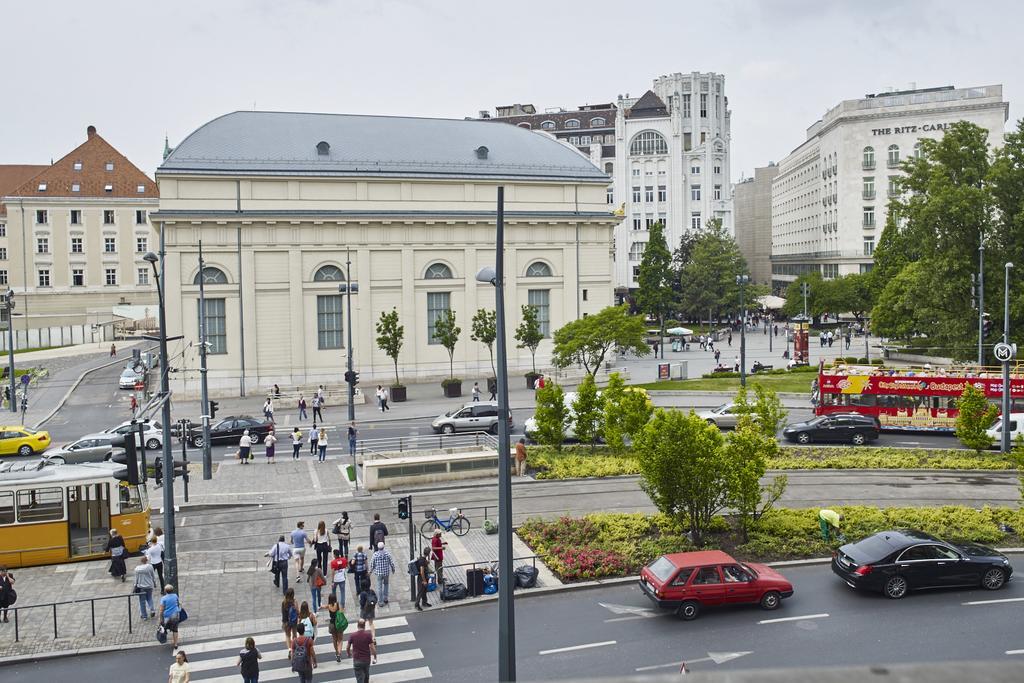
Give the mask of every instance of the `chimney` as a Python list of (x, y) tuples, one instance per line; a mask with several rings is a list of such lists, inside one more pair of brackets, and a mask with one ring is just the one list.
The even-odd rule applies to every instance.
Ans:
[(96, 127), (90, 124), (87, 128), (87, 136), (91, 139), (96, 133)]

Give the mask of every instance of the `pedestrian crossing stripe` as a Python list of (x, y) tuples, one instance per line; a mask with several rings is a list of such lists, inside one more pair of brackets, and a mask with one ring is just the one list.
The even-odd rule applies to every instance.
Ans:
[[(431, 679), (430, 667), (400, 668), (424, 660), (423, 652), (414, 646), (415, 634), (409, 630), (405, 616), (377, 619), (375, 625), (378, 659), (371, 667), (372, 679), (375, 683), (399, 683)], [(240, 674), (237, 666), (238, 654), (244, 645), (245, 633), (234, 637), (182, 645), (181, 649), (190, 657), (191, 681), (206, 683), (237, 683)], [(278, 630), (252, 636), (260, 650), (260, 682), (291, 679), (297, 675), (291, 669), (282, 632)], [(336, 662), (332, 641), (326, 622), (320, 625), (315, 643), (318, 665), (314, 672), (314, 682), (319, 683), (346, 683), (354, 679), (352, 659), (345, 655), (340, 663)], [(350, 636), (356, 629), (354, 622), (345, 632)]]

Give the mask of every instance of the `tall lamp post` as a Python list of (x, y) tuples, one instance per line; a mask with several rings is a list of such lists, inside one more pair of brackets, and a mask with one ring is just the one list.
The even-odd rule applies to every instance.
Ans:
[(212, 457), (210, 439), (210, 418), (207, 369), (207, 331), (205, 293), (205, 266), (202, 248), (202, 240), (198, 240), (199, 260), (199, 289), (200, 297), (199, 304), (200, 308), (199, 319), (200, 354), (201, 396), (201, 412), (203, 445), (202, 449), (203, 475), (204, 480), (212, 480)]
[(747, 312), (745, 304), (745, 288), (749, 281), (749, 276), (745, 274), (736, 276), (736, 282), (739, 287), (740, 293), (741, 321), (740, 362), (740, 373), (741, 387), (746, 387), (745, 354), (745, 333), (747, 316)]
[(516, 681), (515, 650), (515, 625), (513, 595), (512, 542), (512, 510), (511, 487), (510, 437), (507, 417), (509, 413), (506, 332), (503, 280), (504, 276), (504, 186), (497, 186), (497, 206), (495, 266), (482, 268), (476, 277), (477, 281), (493, 285), (495, 289), (496, 331), (497, 353), (498, 442), (499, 482), (498, 486), (499, 566), (499, 626), (498, 681)]
[[(345, 376), (348, 389), (348, 419), (350, 424), (355, 421), (354, 396), (357, 377), (353, 367), (353, 360), (354, 352), (352, 342), (352, 302), (351, 295), (358, 292), (358, 283), (351, 281), (351, 271), (350, 250), (346, 249), (346, 265), (345, 282), (339, 284), (339, 292), (345, 295), (347, 302), (347, 369)], [(358, 491), (358, 478), (356, 458), (354, 451), (352, 456), (353, 479), (356, 491)]]
[[(156, 280), (159, 304), (160, 345), (162, 432), (163, 504), (164, 528), (164, 558), (166, 583), (179, 588), (177, 584), (177, 561), (175, 539), (174, 486), (174, 474), (170, 425), (171, 421), (166, 312), (164, 292), (165, 278), (165, 234), (163, 225), (160, 227), (160, 256), (148, 251), (143, 258), (151, 265)], [(160, 264), (159, 270), (157, 266), (158, 260)]]
[[(1002, 363), (1002, 406), (1001, 453), (1007, 454), (1011, 451), (1010, 416), (1011, 404), (1010, 397), (1010, 358), (1008, 357)], [(1004, 294), (1004, 322), (1003, 343), (1010, 345), (1010, 309), (1009, 305), (1010, 297), (1010, 271), (1015, 265), (1011, 262), (1006, 262), (1005, 267)]]
[(978, 362), (979, 368), (984, 365), (983, 345), (984, 329), (984, 273), (983, 269), (984, 259), (984, 245), (982, 241), (979, 247), (979, 270), (977, 284), (978, 324)]

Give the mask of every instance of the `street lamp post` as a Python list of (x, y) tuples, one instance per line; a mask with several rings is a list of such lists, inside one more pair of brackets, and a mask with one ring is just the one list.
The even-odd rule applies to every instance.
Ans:
[(984, 244), (979, 245), (979, 270), (977, 283), (978, 323), (978, 364), (980, 368), (984, 363), (983, 347), (984, 327), (984, 273), (983, 269), (984, 259)]
[[(159, 304), (161, 388), (162, 412), (162, 443), (164, 546), (165, 579), (167, 584), (173, 585), (180, 592), (180, 588), (177, 584), (177, 560), (175, 540), (174, 483), (174, 473), (170, 426), (171, 419), (167, 338), (167, 326), (164, 290), (165, 282), (165, 230), (162, 223), (160, 229), (160, 256), (148, 251), (143, 257), (152, 267), (156, 280)], [(158, 260), (160, 264), (159, 270), (157, 266)]]
[(16, 414), (18, 412), (17, 403), (17, 392), (15, 372), (14, 347), (14, 327), (13, 323), (15, 303), (14, 290), (9, 288), (4, 297), (4, 305), (7, 311), (8, 333), (9, 388), (9, 407), (11, 412)]
[[(1002, 364), (1002, 406), (1001, 453), (1008, 454), (1011, 448), (1010, 429), (1010, 411), (1011, 407), (1010, 394), (1010, 361), (1008, 357)], [(1012, 262), (1006, 262), (1005, 267), (1004, 294), (1004, 325), (1003, 340), (1004, 344), (1010, 344), (1010, 272), (1014, 265)]]
[(740, 373), (741, 387), (746, 387), (745, 354), (745, 333), (747, 314), (745, 303), (745, 288), (749, 280), (749, 276), (745, 274), (736, 276), (736, 282), (740, 290), (741, 326), (740, 355)]
[[(353, 364), (352, 325), (352, 302), (351, 295), (358, 292), (358, 283), (352, 282), (351, 277), (351, 271), (350, 250), (346, 249), (346, 265), (345, 282), (339, 285), (339, 292), (344, 294), (347, 301), (347, 365), (346, 380), (348, 388), (348, 419), (350, 424), (355, 421), (354, 399), (356, 382)], [(355, 488), (358, 492), (358, 478), (356, 458), (354, 451), (351, 455), (352, 459), (353, 477)]]
[(202, 453), (203, 465), (203, 480), (212, 480), (212, 457), (210, 439), (210, 418), (207, 369), (207, 332), (204, 275), (205, 267), (202, 248), (202, 240), (198, 240), (199, 274), (199, 305), (200, 309), (199, 320), (200, 356), (202, 429), (203, 441)]
[(497, 368), (498, 428), (498, 453), (499, 475), (498, 492), (499, 560), (498, 587), (499, 603), (498, 658), (499, 674), (498, 679), (503, 682), (516, 680), (515, 629), (513, 593), (514, 579), (512, 564), (512, 518), (510, 440), (508, 420), (509, 410), (505, 311), (503, 282), (504, 272), (504, 186), (497, 186), (496, 257), (495, 266), (482, 268), (476, 277), (477, 282), (491, 283), (495, 289)]

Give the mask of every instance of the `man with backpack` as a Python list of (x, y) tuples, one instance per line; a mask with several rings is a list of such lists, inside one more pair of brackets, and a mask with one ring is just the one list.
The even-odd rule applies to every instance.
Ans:
[(296, 627), (298, 636), (293, 639), (291, 659), (291, 670), (299, 675), (299, 683), (313, 683), (313, 671), (317, 666), (313, 638), (305, 634), (305, 623), (299, 622)]
[(370, 527), (369, 534), (369, 549), (377, 548), (378, 543), (384, 543), (389, 532), (385, 524), (380, 519), (380, 513), (374, 513), (373, 518), (374, 520)]

